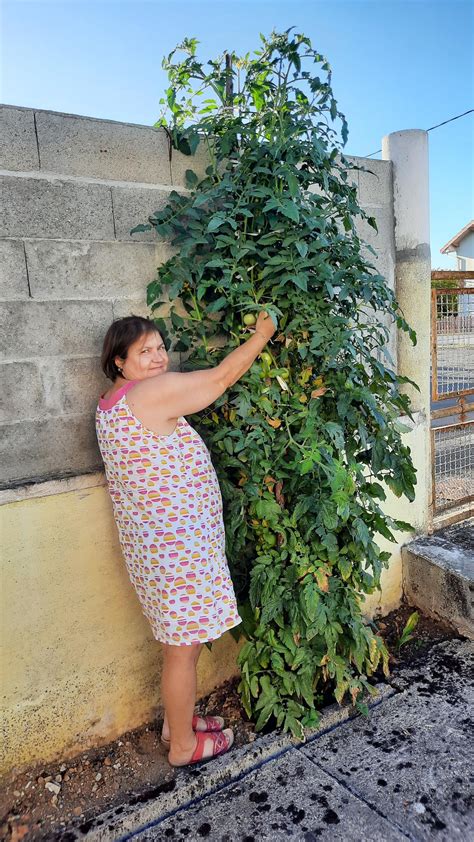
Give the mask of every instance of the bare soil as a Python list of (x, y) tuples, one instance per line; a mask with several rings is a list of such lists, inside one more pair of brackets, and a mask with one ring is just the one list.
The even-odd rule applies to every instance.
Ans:
[[(0, 838), (9, 842), (37, 840), (68, 840), (68, 827), (79, 828), (85, 833), (92, 820), (105, 811), (121, 804), (133, 804), (153, 796), (164, 790), (174, 780), (175, 772), (167, 763), (167, 752), (160, 742), (161, 720), (157, 720), (122, 735), (120, 739), (94, 750), (89, 750), (73, 758), (61, 759), (29, 769), (21, 774), (4, 781), (0, 798)], [(451, 628), (422, 614), (414, 633), (414, 639), (398, 650), (397, 644), (406, 621), (414, 609), (406, 605), (374, 623), (391, 650), (391, 670), (395, 674), (400, 666), (421, 660), (427, 649), (437, 642), (458, 636)], [(257, 736), (242, 707), (237, 689), (239, 679), (236, 677), (224, 683), (200, 701), (196, 707), (198, 713), (223, 715), (227, 725), (234, 729), (236, 747), (253, 741)], [(387, 680), (380, 676), (376, 676), (377, 680)]]
[[(398, 669), (418, 662), (422, 660), (427, 650), (435, 644), (444, 640), (459, 638), (459, 634), (449, 625), (423, 614), (420, 610), (403, 603), (400, 608), (381, 618), (374, 621), (377, 630), (384, 640), (390, 652), (390, 669), (393, 675), (396, 675)], [(398, 649), (398, 643), (407, 620), (416, 609), (419, 615), (419, 620), (413, 632), (413, 638)], [(381, 680), (387, 680), (380, 672), (377, 677)]]

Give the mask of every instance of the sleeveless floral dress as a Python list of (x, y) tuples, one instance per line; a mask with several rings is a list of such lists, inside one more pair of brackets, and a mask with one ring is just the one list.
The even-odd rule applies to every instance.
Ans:
[(163, 436), (146, 429), (132, 413), (126, 401), (126, 393), (139, 381), (130, 381), (109, 399), (100, 398), (96, 414), (96, 429), (124, 559), (130, 579), (156, 639), (166, 644), (183, 645), (212, 641), (241, 622), (225, 553), (225, 536), (222, 515), (222, 498), (216, 474), (207, 448), (202, 439), (182, 416), (172, 434)]

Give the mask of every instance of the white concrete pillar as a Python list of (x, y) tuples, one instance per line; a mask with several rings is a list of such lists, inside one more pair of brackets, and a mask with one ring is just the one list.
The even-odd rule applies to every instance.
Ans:
[(432, 528), (432, 461), (430, 427), (430, 328), (431, 306), (431, 265), (430, 242), (428, 133), (423, 130), (404, 130), (386, 135), (382, 141), (382, 158), (392, 161), (393, 169), (394, 232), (395, 236), (395, 295), (404, 317), (417, 336), (417, 343), (414, 347), (409, 336), (403, 330), (398, 330), (397, 354), (398, 374), (410, 377), (420, 387), (420, 393), (409, 384), (401, 385), (401, 391), (410, 395), (416, 426), (409, 438), (412, 455), (417, 472), (416, 499), (410, 509), (411, 521), (418, 531), (429, 532)]
[(417, 345), (413, 346), (408, 334), (402, 331), (398, 331), (398, 373), (412, 379), (420, 386), (421, 394), (408, 384), (402, 388), (411, 396), (414, 408), (430, 414), (430, 313), (431, 269), (430, 238), (428, 133), (422, 130), (404, 130), (386, 135), (382, 141), (382, 159), (392, 160), (395, 242), (395, 295), (406, 320), (417, 334)]

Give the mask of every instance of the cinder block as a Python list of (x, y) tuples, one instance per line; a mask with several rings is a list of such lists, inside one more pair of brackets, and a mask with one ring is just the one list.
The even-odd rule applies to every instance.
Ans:
[[(35, 367), (37, 371), (37, 379), (40, 397), (35, 403), (25, 399), (10, 412), (7, 420), (14, 421), (42, 418), (46, 415), (60, 416), (65, 413), (70, 414), (94, 413), (99, 396), (111, 385), (101, 370), (100, 357), (81, 357), (66, 359), (59, 357), (38, 357), (35, 364), (28, 362), (16, 365)], [(26, 390), (30, 392), (29, 383), (25, 380), (22, 384), (20, 391), (24, 395)], [(3, 368), (9, 368), (11, 364), (3, 364)]]
[(148, 224), (148, 217), (158, 210), (162, 210), (168, 202), (169, 192), (153, 188), (117, 187), (112, 187), (112, 194), (116, 239), (129, 242), (152, 241), (157, 241), (156, 229), (146, 232), (130, 235), (130, 230), (140, 224)]
[(0, 338), (0, 358), (10, 361), (33, 358), (37, 356), (71, 355), (84, 354), (89, 356), (100, 353), (104, 335), (112, 319), (112, 305), (108, 302), (87, 301), (77, 302), (37, 302), (31, 301), (3, 303), (0, 306), (0, 318), (5, 326)]
[(10, 300), (27, 299), (29, 296), (28, 281), (25, 256), (24, 245), (21, 240), (10, 240), (0, 240), (0, 300)]
[[(344, 165), (343, 171), (347, 173), (347, 179), (346, 183), (350, 186), (358, 186), (358, 182), (359, 178), (358, 170), (352, 168), (353, 166), (358, 164), (357, 159), (353, 159), (352, 156), (344, 155), (344, 156), (348, 162), (348, 165)], [(342, 162), (341, 155), (337, 153), (335, 161), (341, 168)]]
[(31, 292), (33, 299), (114, 299), (146, 296), (146, 286), (156, 277), (156, 269), (172, 255), (171, 249), (164, 243), (136, 243), (50, 240), (29, 240), (25, 243)]
[(195, 154), (191, 156), (187, 156), (173, 148), (171, 151), (171, 171), (172, 183), (174, 187), (178, 188), (182, 187), (186, 188), (185, 177), (186, 170), (193, 170), (201, 180), (206, 176), (205, 170), (211, 164), (211, 157), (207, 148), (205, 141), (201, 141), (196, 150)]
[[(359, 173), (357, 169), (353, 169), (353, 167), (359, 166), (362, 159), (360, 159), (355, 156), (345, 155), (345, 157), (348, 161), (349, 165), (346, 169), (348, 175), (347, 182), (350, 186), (351, 185), (358, 187), (359, 179)], [(337, 154), (336, 159), (339, 163), (342, 157)]]
[(363, 207), (369, 216), (375, 217), (378, 228), (378, 232), (361, 217), (357, 217), (356, 226), (356, 230), (359, 237), (379, 251), (390, 251), (393, 255), (395, 252), (393, 221), (393, 213), (391, 207)]
[(0, 235), (7, 237), (35, 237), (104, 240), (114, 240), (114, 231), (110, 188), (106, 185), (81, 183), (64, 181), (58, 178), (32, 178), (16, 176), (7, 176), (2, 178), (2, 213), (3, 223)]
[(326, 196), (326, 193), (324, 189), (319, 184), (315, 182), (316, 183), (313, 183), (307, 188), (309, 193), (321, 196)]
[(102, 464), (96, 438), (94, 418), (88, 415), (80, 415), (72, 417), (57, 417), (0, 426), (0, 462), (2, 466), (1, 487), (6, 489), (13, 484), (29, 481), (39, 481), (84, 473), (102, 468)]
[(175, 352), (171, 351), (168, 356), (169, 356), (169, 360), (168, 371), (180, 371), (181, 361), (181, 355), (179, 352)]
[(0, 141), (0, 169), (16, 171), (39, 170), (39, 162), (33, 110), (13, 107), (6, 105), (0, 105), (0, 122), (1, 126)]
[[(350, 166), (345, 166), (343, 170), (347, 175), (347, 179), (346, 184), (349, 186), (353, 186), (358, 187), (358, 170), (352, 170)], [(326, 191), (316, 182), (308, 188), (309, 192), (319, 195), (326, 196)], [(336, 163), (341, 165), (341, 155), (336, 155)], [(351, 165), (352, 161), (350, 156), (345, 156)], [(341, 181), (341, 173), (337, 170), (337, 176)], [(336, 171), (334, 173), (335, 176)]]
[(388, 161), (365, 159), (364, 165), (368, 171), (359, 170), (359, 204), (362, 206), (392, 206), (393, 200), (392, 162)]
[(99, 397), (112, 385), (101, 371), (100, 356), (88, 358), (84, 357), (66, 360), (57, 360), (55, 383), (58, 399), (61, 409), (65, 413), (94, 415)]
[[(359, 299), (358, 304), (361, 317), (361, 322), (370, 325), (385, 326), (389, 332), (388, 340), (385, 340), (385, 335), (383, 335), (384, 343), (381, 348), (374, 348), (371, 352), (371, 356), (379, 361), (385, 366), (397, 373), (398, 369), (397, 352), (397, 332), (393, 320), (386, 312), (375, 311), (367, 304)], [(388, 359), (384, 351), (391, 355)], [(363, 365), (368, 372), (368, 366)]]
[(36, 119), (42, 169), (53, 172), (122, 181), (171, 184), (171, 173), (167, 137), (164, 130), (151, 127), (45, 111), (38, 111)]
[(2, 400), (0, 406), (0, 423), (13, 422), (26, 418), (30, 419), (41, 418), (45, 410), (44, 395), (41, 374), (35, 362), (22, 362), (0, 363), (0, 376), (2, 384)]
[(146, 289), (144, 286), (142, 298), (128, 299), (117, 299), (112, 301), (113, 313), (113, 318), (118, 319), (132, 315), (141, 316), (145, 318), (152, 318), (152, 313), (146, 302)]
[(395, 258), (390, 248), (383, 249), (383, 243), (381, 248), (375, 250), (377, 254), (373, 255), (364, 245), (361, 250), (362, 255), (367, 261), (373, 265), (378, 273), (385, 277), (389, 286), (393, 291), (395, 282)]

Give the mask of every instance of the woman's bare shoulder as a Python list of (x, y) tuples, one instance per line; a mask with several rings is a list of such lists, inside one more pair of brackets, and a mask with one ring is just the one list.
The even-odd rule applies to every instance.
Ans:
[(167, 401), (168, 396), (176, 377), (176, 372), (164, 372), (152, 377), (148, 377), (143, 380), (136, 381), (127, 393), (129, 401), (134, 403), (136, 407), (150, 408), (162, 404)]
[(133, 386), (133, 394), (138, 397), (139, 396), (147, 397), (156, 395), (160, 388), (166, 387), (170, 377), (174, 376), (174, 372), (163, 372), (151, 377), (146, 377), (145, 379), (136, 381)]

